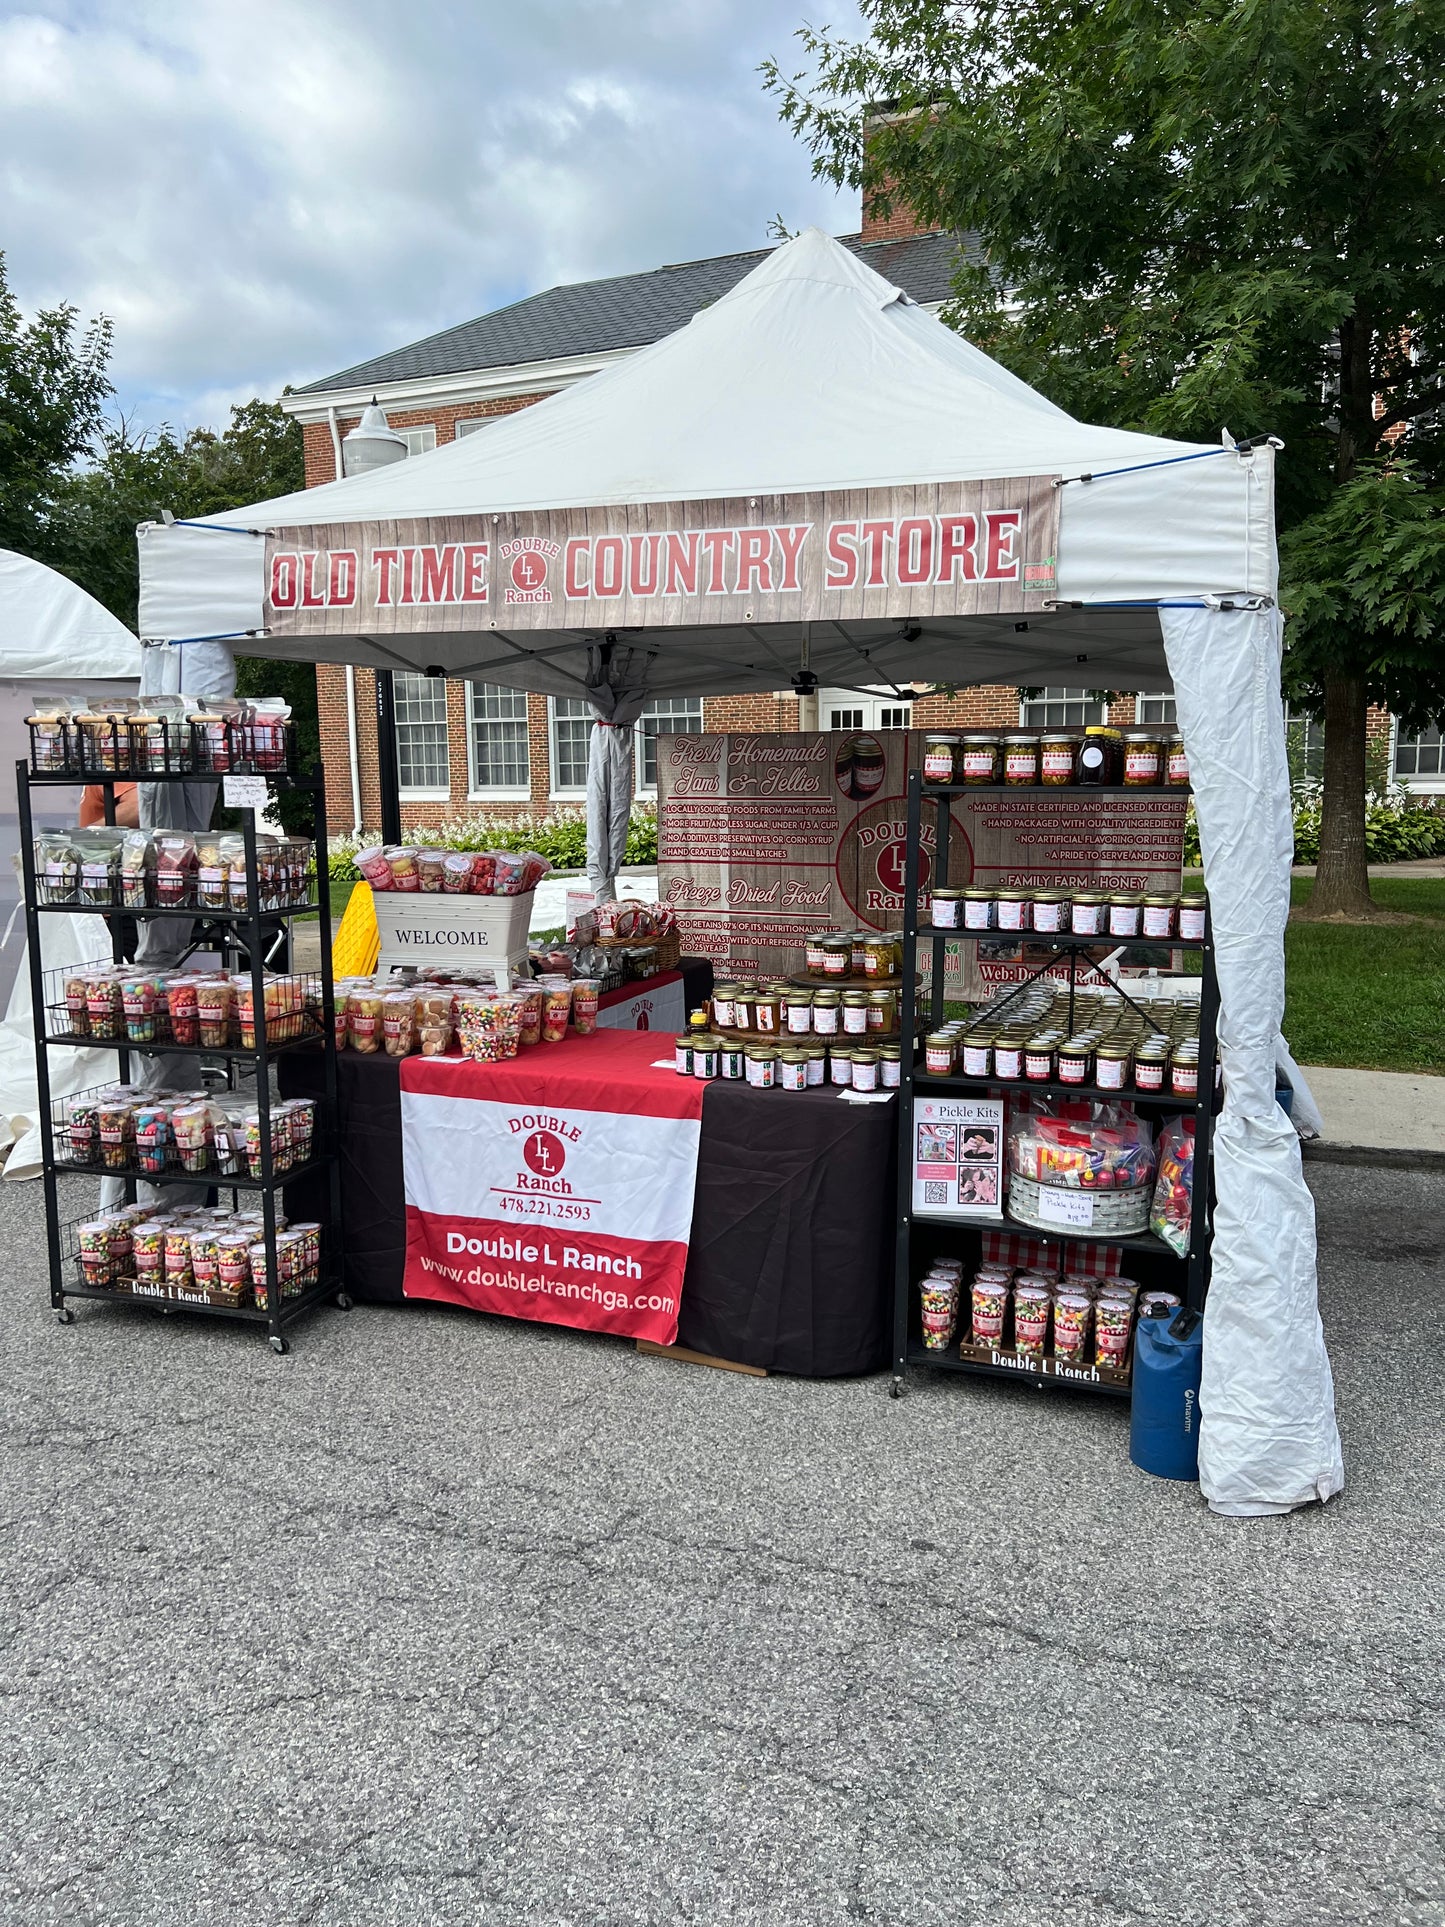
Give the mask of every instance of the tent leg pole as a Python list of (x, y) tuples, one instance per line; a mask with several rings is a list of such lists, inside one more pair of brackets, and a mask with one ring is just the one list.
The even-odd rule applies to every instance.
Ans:
[(377, 716), (378, 776), (380, 802), (380, 822), (382, 841), (387, 844), (400, 844), (402, 837), (393, 671), (378, 669), (375, 673)]

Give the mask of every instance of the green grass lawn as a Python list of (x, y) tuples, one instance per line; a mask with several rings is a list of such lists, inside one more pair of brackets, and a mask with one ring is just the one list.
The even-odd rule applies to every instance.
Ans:
[[(1422, 920), (1410, 925), (1378, 927), (1291, 923), (1286, 934), (1286, 1012), (1284, 1032), (1300, 1063), (1445, 1074), (1445, 879), (1373, 878), (1372, 893), (1379, 906)], [(1295, 905), (1307, 903), (1313, 879), (1295, 878), (1291, 890)]]

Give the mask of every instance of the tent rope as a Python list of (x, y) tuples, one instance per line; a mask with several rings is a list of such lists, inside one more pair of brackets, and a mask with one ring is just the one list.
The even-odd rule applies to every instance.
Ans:
[(1238, 452), (1252, 453), (1252, 447), (1245, 442), (1236, 446), (1205, 450), (1173, 458), (1163, 458), (1108, 471), (1086, 472), (1073, 477), (1055, 478), (1053, 488), (1062, 488), (1074, 482), (1088, 483), (1150, 469), (1207, 459)]

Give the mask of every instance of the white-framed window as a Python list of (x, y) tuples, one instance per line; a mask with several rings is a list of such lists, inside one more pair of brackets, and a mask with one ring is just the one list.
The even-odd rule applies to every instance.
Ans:
[(900, 700), (890, 692), (868, 693), (823, 688), (819, 693), (819, 727), (826, 731), (905, 729), (911, 726), (911, 703)]
[(1177, 725), (1175, 697), (1172, 691), (1164, 692), (1139, 692), (1135, 697), (1136, 713), (1136, 722), (1141, 725), (1154, 724), (1172, 727)]
[(1435, 727), (1413, 732), (1397, 729), (1393, 763), (1395, 777), (1405, 781), (1424, 779), (1432, 784), (1445, 777), (1445, 748), (1440, 727)]
[(398, 672), (393, 677), (399, 786), (403, 792), (446, 797), (450, 791), (446, 683), (444, 678), (430, 678), (416, 673)]
[(434, 424), (425, 424), (419, 426), (402, 428), (396, 431), (401, 434), (407, 444), (409, 457), (433, 451), (437, 444), (437, 432)]
[(492, 425), (503, 417), (491, 416), (477, 416), (457, 420), (454, 425), (454, 438), (461, 439)]
[(590, 730), (594, 717), (592, 706), (585, 697), (554, 697), (549, 700), (550, 789), (552, 794), (584, 792), (586, 787)]
[(527, 722), (527, 699), (525, 693), (486, 682), (468, 683), (470, 771), (471, 794), (506, 792), (523, 795), (529, 794), (530, 773)]
[(701, 698), (672, 697), (652, 699), (645, 707), (634, 733), (636, 764), (636, 788), (652, 793), (657, 787), (656, 739), (661, 734), (684, 733), (701, 733), (703, 729), (703, 703)]
[(1293, 715), (1287, 704), (1284, 711), (1289, 774), (1292, 785), (1305, 781), (1317, 784), (1323, 782), (1324, 762), (1324, 724), (1305, 715)]
[(1019, 721), (1023, 727), (1080, 727), (1105, 723), (1107, 705), (1091, 696), (1088, 689), (1068, 686), (1045, 686), (1037, 695), (1021, 700)]

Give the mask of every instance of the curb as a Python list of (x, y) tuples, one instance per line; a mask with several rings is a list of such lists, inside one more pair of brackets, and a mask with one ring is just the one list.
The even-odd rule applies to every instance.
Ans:
[(1420, 1148), (1356, 1146), (1307, 1139), (1300, 1145), (1304, 1161), (1401, 1170), (1445, 1172), (1445, 1151)]

